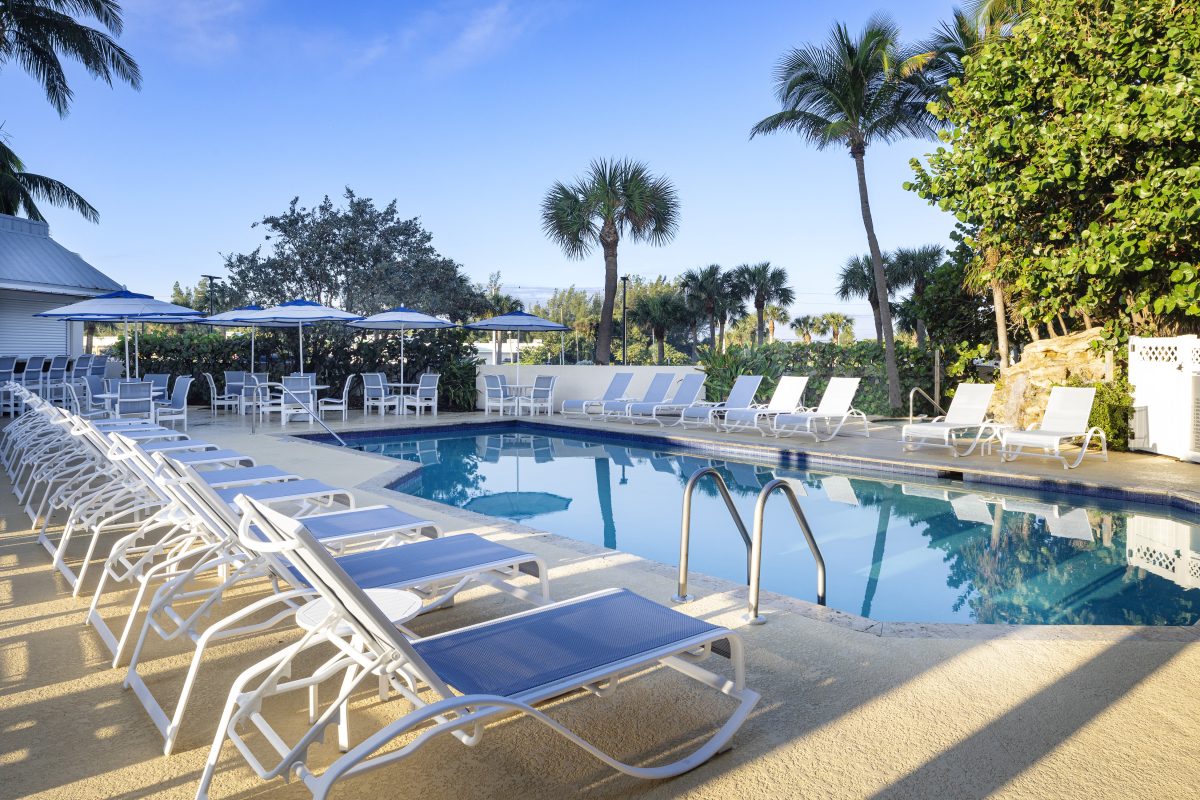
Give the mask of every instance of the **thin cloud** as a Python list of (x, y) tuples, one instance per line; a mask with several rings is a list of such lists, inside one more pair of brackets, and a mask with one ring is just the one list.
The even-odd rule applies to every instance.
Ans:
[(206, 61), (219, 60), (239, 50), (242, 44), (240, 25), (249, 10), (247, 0), (127, 0), (125, 7), (126, 20), (131, 29), (151, 33), (176, 54), (188, 58)]

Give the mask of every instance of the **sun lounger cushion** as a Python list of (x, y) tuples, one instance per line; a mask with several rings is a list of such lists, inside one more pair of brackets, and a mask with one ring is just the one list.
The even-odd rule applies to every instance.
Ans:
[(265, 502), (282, 498), (329, 493), (337, 493), (341, 491), (320, 481), (309, 479), (304, 480), (251, 486), (217, 489), (216, 493), (227, 503), (232, 503), (238, 494), (244, 494), (251, 498)]
[(304, 518), (305, 525), (317, 540), (335, 539), (350, 536), (359, 536), (375, 532), (411, 528), (415, 529), (432, 526), (430, 521), (387, 506), (316, 515)]
[(278, 480), (285, 478), (292, 474), (272, 465), (261, 465), (250, 467), (240, 467), (199, 473), (201, 478), (211, 485), (226, 485), (236, 482), (248, 482)]
[(458, 691), (468, 694), (488, 694), (512, 696), (716, 630), (715, 626), (680, 613), (623, 589), (609, 594), (524, 615), (420, 640), (414, 643), (415, 649), (443, 679)]

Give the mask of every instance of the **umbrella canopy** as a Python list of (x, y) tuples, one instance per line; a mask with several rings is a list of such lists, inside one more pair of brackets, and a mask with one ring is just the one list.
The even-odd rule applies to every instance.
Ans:
[(224, 327), (250, 327), (251, 333), (250, 372), (255, 370), (255, 336), (257, 327), (291, 328), (292, 322), (249, 322), (244, 319), (245, 315), (250, 312), (258, 312), (263, 310), (262, 306), (255, 304), (251, 304), (195, 320), (200, 324)]
[(399, 330), (401, 334), (401, 371), (400, 382), (404, 384), (404, 330), (439, 329), (458, 327), (454, 323), (401, 306), (365, 318), (348, 323), (348, 327), (372, 330)]
[[(465, 325), (467, 329), (486, 331), (505, 331), (518, 333), (518, 352), (519, 350), (520, 333), (527, 331), (532, 332), (563, 331), (570, 330), (567, 326), (548, 320), (526, 312), (517, 310), (485, 320)], [(514, 355), (517, 363), (517, 378), (518, 384), (520, 377), (519, 352)]]
[(517, 520), (523, 520), (550, 513), (567, 510), (572, 499), (545, 492), (525, 492), (515, 491), (490, 494), (472, 498), (463, 505), (464, 509), (491, 516)]
[(295, 299), (276, 306), (255, 311), (246, 311), (235, 317), (230, 317), (230, 322), (239, 321), (245, 325), (256, 326), (274, 324), (296, 325), (299, 338), (299, 362), (300, 372), (304, 371), (303, 338), (303, 326), (323, 322), (340, 322), (344, 323), (362, 319), (361, 316), (303, 299)]
[(146, 321), (166, 323), (192, 322), (202, 316), (202, 312), (182, 306), (158, 300), (148, 295), (122, 290), (108, 293), (33, 315), (37, 317), (57, 318), (66, 321), (123, 322), (125, 329), (125, 373), (130, 376), (129, 363), (128, 330), (130, 321)]

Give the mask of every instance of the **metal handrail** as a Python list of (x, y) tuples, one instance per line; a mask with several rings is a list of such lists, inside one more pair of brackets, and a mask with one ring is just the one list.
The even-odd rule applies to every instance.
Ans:
[(691, 525), (691, 504), (693, 491), (700, 479), (711, 475), (737, 528), (748, 548), (751, 544), (751, 538), (729, 492), (728, 486), (716, 468), (711, 466), (702, 468), (693, 473), (685, 486), (683, 498), (681, 521), (680, 555), (677, 592), (672, 599), (676, 603), (690, 602), (693, 598), (687, 594), (689, 552)]
[(748, 600), (747, 621), (751, 624), (761, 624), (766, 621), (758, 613), (760, 589), (764, 515), (767, 500), (775, 491), (781, 491), (787, 496), (797, 521), (815, 559), (817, 575), (817, 603), (822, 606), (826, 604), (826, 570), (823, 557), (793, 488), (786, 479), (776, 478), (764, 486), (759, 495), (756, 503), (752, 539), (750, 582)]
[[(258, 393), (260, 389), (275, 387), (281, 389), (284, 394), (291, 397), (296, 403), (307, 411), (309, 416), (328, 432), (341, 446), (348, 447), (347, 443), (335, 432), (316, 414), (315, 409), (303, 401), (287, 387), (281, 383), (268, 381), (254, 384), (255, 408), (251, 409), (251, 434), (255, 435), (256, 431), (255, 419), (259, 400)], [(314, 391), (313, 394), (313, 405), (317, 404)]]
[(914, 396), (919, 393), (923, 397), (944, 417), (947, 412), (927, 393), (919, 387), (915, 387), (910, 391), (909, 400), (909, 423), (911, 424), (915, 421), (914, 410)]

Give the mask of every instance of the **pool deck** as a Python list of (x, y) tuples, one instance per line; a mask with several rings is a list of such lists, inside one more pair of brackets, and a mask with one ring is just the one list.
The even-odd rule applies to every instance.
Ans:
[[(747, 644), (748, 682), (764, 699), (736, 738), (736, 749), (675, 780), (647, 784), (614, 773), (527, 719), (498, 723), (474, 749), (450, 739), (433, 742), (412, 759), (345, 782), (336, 797), (498, 798), (502, 797), (793, 798), (1068, 798), (1195, 797), (1200, 791), (1194, 744), (1200, 723), (1200, 629), (1060, 628), (878, 624), (775, 596), (765, 597), (766, 626), (744, 624), (745, 588), (695, 575), (685, 612), (738, 630)], [(81, 624), (86, 601), (72, 599), (5, 486), (0, 486), (0, 798), (191, 797), (228, 684), (236, 672), (294, 637), (288, 628), (225, 642), (213, 649), (175, 754), (163, 758), (157, 732), (108, 662), (94, 632)], [(535, 552), (548, 561), (555, 598), (612, 586), (624, 586), (663, 603), (675, 592), (673, 568), (401, 495), (382, 488), (410, 464), (282, 436), (278, 422), (250, 435), (247, 420), (193, 412), (191, 434), (353, 491), (361, 503), (386, 502), (429, 516), (451, 533), (469, 530)], [(991, 474), (1076, 483), (1091, 491), (1194, 503), (1200, 466), (1139, 454), (1119, 454), (1066, 473), (1054, 463), (1031, 459), (1000, 467), (998, 457), (955, 459), (944, 451), (900, 452), (896, 426), (879, 426), (870, 439), (847, 437), (817, 445), (792, 439), (781, 446), (817, 465), (832, 457), (854, 466), (989, 480)], [(727, 713), (730, 705), (667, 675), (657, 674), (604, 700), (571, 697), (557, 703), (553, 714), (619, 755), (636, 758), (687, 745)], [(213, 798), (307, 797), (300, 784), (262, 783), (227, 745), (212, 790)], [(416, 620), (418, 632), (436, 632), (522, 608), (516, 600), (476, 588), (452, 608)], [(148, 682), (170, 694), (178, 685), (191, 650), (176, 642), (152, 648)], [(755, 434), (688, 432), (681, 436), (701, 448), (780, 446)], [(366, 692), (354, 702), (357, 736), (395, 715)], [(357, 412), (341, 430), (420, 427), (434, 420), (364, 418)], [(114, 615), (129, 602), (128, 591), (105, 595), (101, 613)], [(630, 426), (554, 419), (550, 424), (626, 432)], [(437, 425), (484, 421), (482, 414), (442, 414)], [(311, 750), (313, 762), (326, 764), (335, 750), (322, 744)], [(228, 602), (226, 611), (261, 595), (249, 587)], [(631, 433), (659, 436), (658, 428), (642, 427)], [(309, 433), (309, 426), (293, 423), (288, 433)]]

